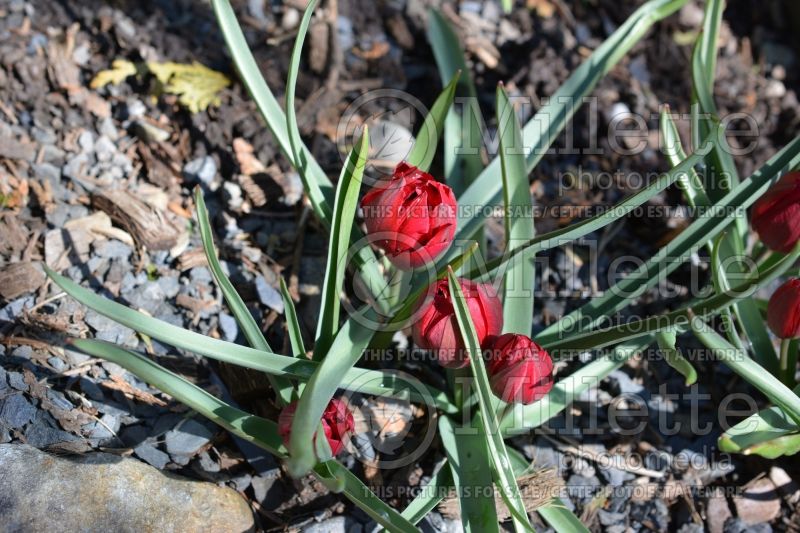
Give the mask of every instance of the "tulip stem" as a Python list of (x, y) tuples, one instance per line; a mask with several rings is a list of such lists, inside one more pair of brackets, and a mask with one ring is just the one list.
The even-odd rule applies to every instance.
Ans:
[(790, 376), (788, 367), (789, 361), (789, 352), (791, 341), (788, 337), (781, 340), (780, 349), (780, 377), (783, 382), (789, 384), (794, 377), (794, 369), (792, 369), (792, 373)]

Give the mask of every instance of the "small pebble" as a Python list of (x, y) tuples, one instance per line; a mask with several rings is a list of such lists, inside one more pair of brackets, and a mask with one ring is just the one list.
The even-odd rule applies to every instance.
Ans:
[(245, 474), (235, 477), (230, 480), (233, 484), (235, 489), (240, 492), (243, 492), (249, 488), (251, 484), (252, 478), (251, 474)]
[(135, 331), (120, 324), (90, 309), (86, 311), (85, 322), (95, 330), (98, 339), (118, 344), (126, 345), (134, 347), (138, 344)]
[(161, 306), (165, 303), (166, 295), (161, 285), (158, 282), (150, 281), (137, 287), (128, 293), (127, 298), (130, 304), (134, 308), (144, 309), (152, 315), (156, 315), (159, 313)]
[(135, 455), (152, 466), (159, 469), (164, 469), (169, 462), (170, 458), (169, 455), (160, 450), (151, 444), (147, 443), (143, 443), (133, 449)]
[(212, 277), (211, 273), (209, 269), (205, 267), (193, 267), (189, 272), (191, 285), (194, 286), (203, 285), (207, 285), (212, 283)]
[(726, 533), (772, 533), (772, 529), (770, 525), (765, 523), (749, 525), (740, 519), (735, 517), (731, 517), (725, 522), (723, 532)]
[(158, 283), (166, 298), (174, 298), (179, 293), (180, 289), (180, 283), (179, 279), (177, 275), (165, 275), (167, 276), (162, 276), (158, 279)]
[(225, 190), (228, 207), (232, 210), (237, 211), (241, 208), (244, 201), (242, 194), (242, 190), (240, 186), (234, 182), (226, 181), (223, 185), (224, 192)]
[(33, 165), (34, 174), (38, 180), (50, 182), (51, 186), (56, 186), (59, 184), (61, 176), (61, 169), (50, 163), (45, 162), (43, 163)]
[(100, 136), (94, 144), (94, 149), (97, 160), (102, 163), (110, 161), (116, 152), (117, 150), (116, 146), (107, 136)]
[(34, 297), (31, 295), (21, 297), (9, 303), (0, 310), (0, 321), (13, 322), (22, 313), (23, 309), (32, 307), (34, 304)]
[(81, 132), (78, 138), (78, 144), (81, 149), (83, 153), (88, 153), (94, 151), (95, 143), (94, 135), (90, 130), (85, 130)]
[(21, 373), (17, 372), (9, 372), (8, 375), (8, 382), (11, 387), (17, 390), (26, 392), (29, 390), (29, 386), (24, 382), (24, 377)]
[(350, 533), (347, 528), (347, 522), (345, 516), (336, 516), (317, 523), (313, 523), (308, 525), (303, 528), (304, 533)]
[(79, 440), (79, 437), (54, 427), (55, 422), (51, 422), (52, 418), (40, 411), (34, 420), (28, 427), (25, 432), (25, 438), (28, 444), (37, 448), (45, 448), (59, 444), (73, 442)]
[(23, 345), (16, 348), (11, 352), (11, 356), (17, 358), (23, 359), (30, 360), (33, 355), (33, 348), (27, 345)]
[(106, 117), (100, 121), (99, 129), (98, 130), (100, 134), (112, 141), (116, 141), (119, 135), (116, 127), (113, 121), (110, 117)]
[(279, 313), (284, 313), (284, 308), (283, 299), (278, 291), (266, 282), (263, 276), (257, 276), (255, 285), (259, 300), (263, 304)]
[(79, 384), (83, 393), (90, 399), (100, 401), (104, 400), (104, 395), (101, 388), (92, 380), (82, 376), (79, 380)]
[(210, 185), (217, 173), (217, 165), (213, 158), (209, 156), (205, 156), (193, 160), (187, 163), (183, 169), (184, 176), (191, 182), (199, 182), (206, 185)]
[(229, 342), (234, 342), (238, 336), (238, 332), (239, 330), (238, 325), (234, 317), (222, 311), (219, 315), (219, 325), (223, 339)]
[(270, 490), (273, 486), (280, 475), (280, 471), (276, 469), (265, 474), (253, 477), (251, 481), (256, 501), (263, 504), (265, 501)]
[(193, 419), (189, 419), (167, 433), (165, 437), (166, 448), (173, 460), (177, 463), (183, 465), (187, 464), (192, 456), (202, 447), (210, 441), (214, 434), (208, 427)]
[(198, 460), (201, 468), (206, 472), (215, 473), (220, 472), (221, 468), (220, 464), (216, 460), (212, 459), (208, 451), (204, 451), (199, 455)]
[(9, 428), (14, 429), (21, 429), (34, 418), (37, 411), (35, 407), (21, 394), (13, 394), (3, 399), (0, 409), (0, 422)]
[(296, 9), (290, 7), (286, 7), (281, 21), (281, 25), (284, 30), (291, 30), (297, 27), (300, 21), (300, 12)]
[(48, 363), (55, 371), (59, 373), (63, 372), (68, 369), (68, 365), (61, 359), (57, 357), (53, 356), (53, 357), (48, 358)]
[(147, 109), (144, 103), (139, 100), (135, 98), (130, 98), (126, 103), (125, 111), (126, 111), (128, 118), (134, 118), (142, 116), (146, 113)]
[(102, 257), (109, 259), (115, 259), (127, 261), (133, 252), (133, 249), (128, 245), (115, 239), (105, 240), (97, 240), (93, 245), (95, 253)]
[[(61, 173), (66, 177), (70, 179), (79, 181), (85, 176), (87, 171), (90, 166), (89, 158), (84, 152), (71, 157), (61, 169)], [(84, 185), (84, 181), (80, 184)]]
[(68, 400), (62, 392), (52, 389), (47, 389), (47, 396), (49, 400), (55, 407), (64, 411), (71, 411), (74, 407), (72, 403)]

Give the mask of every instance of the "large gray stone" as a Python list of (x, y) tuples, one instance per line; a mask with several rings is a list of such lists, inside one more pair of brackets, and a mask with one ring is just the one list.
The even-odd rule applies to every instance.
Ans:
[(192, 481), (166, 475), (138, 460), (102, 453), (95, 453), (74, 458), (54, 457), (24, 444), (0, 444), (0, 522), (5, 530), (25, 532), (45, 531), (128, 532), (151, 531), (169, 532), (184, 531), (252, 531), (254, 524), (249, 506), (235, 491), (208, 483)]

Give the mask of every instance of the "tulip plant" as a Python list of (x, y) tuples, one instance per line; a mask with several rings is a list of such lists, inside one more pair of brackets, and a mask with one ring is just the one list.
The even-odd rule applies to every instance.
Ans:
[[(303, 180), (308, 200), (331, 238), (313, 351), (306, 351), (291, 297), (282, 285), (291, 355), (280, 355), (269, 344), (218, 262), (201, 190), (195, 196), (200, 234), (211, 272), (251, 347), (245, 347), (188, 331), (112, 302), (52, 271), (47, 273), (63, 290), (92, 309), (147, 336), (200, 355), (266, 373), (275, 395), (264, 400), (283, 408), (277, 422), (247, 413), (218, 399), (142, 355), (97, 340), (73, 339), (70, 344), (92, 355), (111, 360), (225, 428), (280, 457), (292, 477), (312, 473), (333, 491), (340, 492), (389, 531), (416, 531), (416, 524), (455, 487), (465, 531), (500, 531), (493, 492), (474, 489), (496, 487), (516, 531), (532, 531), (531, 512), (517, 482), (531, 465), (504, 441), (508, 436), (534, 430), (562, 411), (591, 384), (655, 343), (668, 355), (664, 359), (692, 383), (696, 378), (695, 366), (675, 349), (677, 335), (695, 335), (717, 358), (763, 393), (773, 405), (727, 431), (719, 441), (720, 449), (775, 457), (800, 450), (800, 399), (794, 391), (800, 302), (797, 278), (777, 291), (767, 306), (768, 321), (752, 294), (794, 267), (798, 255), (799, 174), (787, 173), (800, 163), (800, 139), (795, 139), (746, 179), (739, 179), (713, 100), (716, 43), (723, 1), (708, 0), (703, 28), (692, 59), (693, 142), (687, 155), (668, 112), (662, 115), (661, 128), (671, 169), (612, 209), (547, 234), (536, 235), (532, 218), (513, 214), (531, 207), (528, 176), (576, 110), (572, 102), (580, 102), (657, 21), (677, 11), (687, 0), (650, 0), (643, 5), (588, 58), (523, 128), (502, 86), (496, 91), (500, 156), (483, 169), (479, 158), (458, 154), (454, 147), (466, 136), (481, 137), (475, 120), (452, 121), (454, 95), (471, 89), (462, 54), (454, 32), (435, 10), (429, 14), (429, 35), (445, 86), (417, 134), (413, 149), (393, 173), (361, 194), (369, 149), (367, 131), (356, 140), (335, 186), (302, 142), (293, 105), (302, 46), (317, 2), (311, 1), (302, 18), (290, 63), (284, 109), (263, 80), (228, 0), (211, 1), (236, 67), (276, 141)], [(608, 290), (532, 337), (534, 258), (537, 253), (577, 240), (618, 220), (675, 183), (689, 205), (703, 207), (689, 226), (637, 269)], [(429, 481), (430, 486), (401, 510), (388, 506), (337, 460), (354, 429), (353, 415), (338, 390), (406, 398), (432, 412), (447, 461)], [(603, 324), (603, 318), (622, 309), (701, 249), (707, 250), (713, 270), (711, 292), (668, 313), (614, 325)], [(416, 346), (427, 351), (448, 376), (451, 390), (426, 384), (414, 388), (416, 378), (386, 369), (371, 369), (359, 364), (366, 349), (386, 347), (395, 332), (410, 326)], [(500, 257), (479, 258), (487, 206), (505, 206), (505, 251)], [(557, 531), (586, 530), (556, 495), (534, 511)], [(348, 271), (366, 289), (364, 304), (342, 316), (342, 291)], [(579, 353), (586, 362), (570, 376), (553, 376), (553, 360), (573, 359)], [(427, 173), (442, 138), (445, 175)], [(746, 273), (731, 257), (743, 257), (751, 250), (758, 269)], [(764, 195), (754, 208), (752, 224), (761, 239), (752, 246), (746, 210)], [(777, 353), (766, 324), (783, 340), (782, 356)], [(398, 280), (407, 280), (407, 292), (399, 296), (393, 285)], [(460, 387), (458, 378), (468, 378), (473, 386)], [(364, 225), (357, 224), (359, 199)]]

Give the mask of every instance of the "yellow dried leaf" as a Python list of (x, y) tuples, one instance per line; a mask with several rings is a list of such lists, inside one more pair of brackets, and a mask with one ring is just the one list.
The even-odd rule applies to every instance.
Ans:
[(129, 61), (121, 59), (113, 60), (111, 69), (101, 71), (94, 77), (90, 83), (91, 89), (96, 89), (104, 86), (110, 83), (116, 85), (120, 83), (130, 76), (136, 74), (137, 70), (135, 64)]
[(556, 10), (555, 6), (548, 0), (528, 0), (527, 5), (528, 9), (533, 10), (535, 9), (538, 15), (543, 18), (551, 18)]
[(171, 62), (158, 63), (149, 61), (146, 66), (161, 83), (165, 92), (179, 96), (179, 102), (193, 113), (205, 110), (210, 105), (220, 105), (219, 91), (231, 84), (230, 80), (224, 75), (197, 62), (190, 64), (183, 64)]

